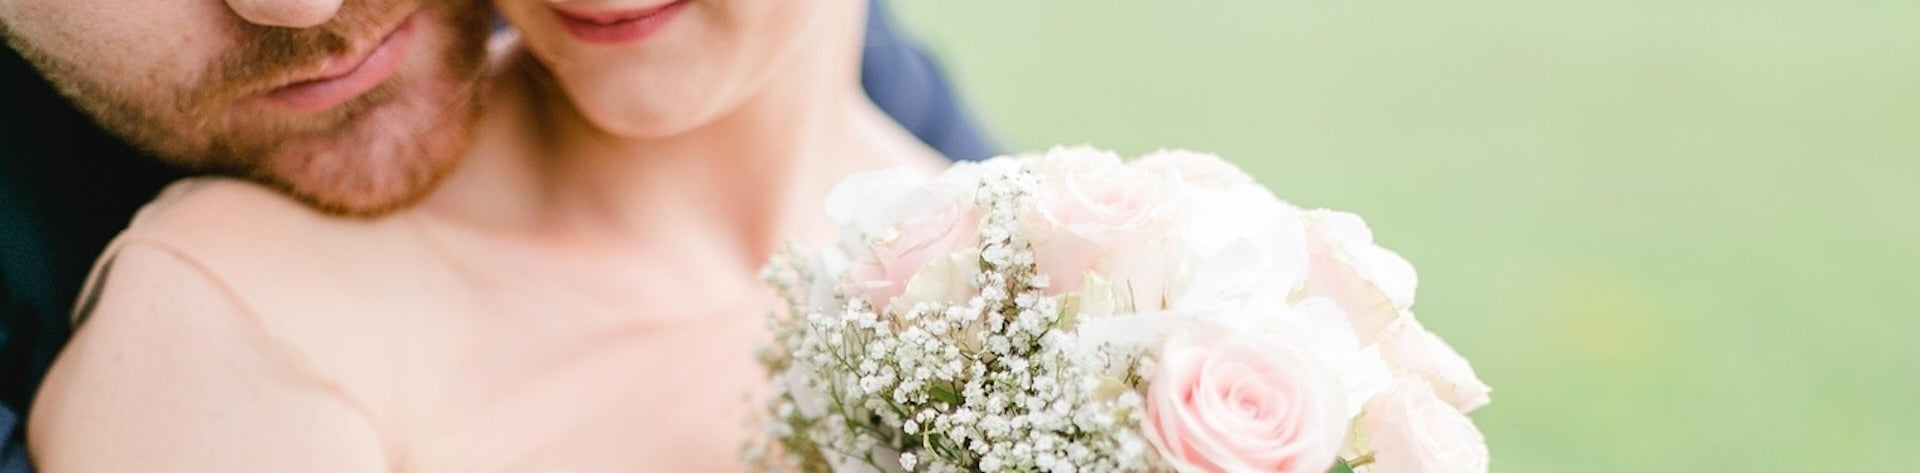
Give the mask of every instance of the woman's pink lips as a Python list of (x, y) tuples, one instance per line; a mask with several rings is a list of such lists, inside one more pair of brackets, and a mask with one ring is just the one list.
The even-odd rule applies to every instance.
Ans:
[(584, 42), (600, 44), (617, 44), (637, 41), (645, 38), (662, 28), (682, 10), (691, 0), (679, 0), (662, 6), (633, 10), (611, 11), (590, 11), (567, 8), (561, 4), (551, 7), (570, 34)]
[(318, 78), (297, 82), (269, 91), (267, 98), (287, 108), (303, 113), (314, 113), (330, 109), (367, 92), (392, 76), (409, 51), (412, 43), (414, 19), (410, 17), (383, 39), (380, 44), (362, 57), (337, 60)]

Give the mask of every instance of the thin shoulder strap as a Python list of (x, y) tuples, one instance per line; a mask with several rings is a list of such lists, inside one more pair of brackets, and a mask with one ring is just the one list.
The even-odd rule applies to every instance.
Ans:
[[(141, 207), (133, 216), (127, 228), (110, 241), (91, 267), (70, 313), (70, 324), (77, 328), (95, 309), (114, 260), (126, 245), (137, 242), (161, 250), (190, 265), (195, 269), (209, 275), (215, 274), (197, 259), (175, 246), (153, 237), (143, 235), (143, 223), (153, 218), (152, 214), (162, 211), (166, 204), (188, 193), (200, 183), (200, 179), (188, 178), (173, 183), (161, 190), (154, 200)], [(237, 303), (242, 301), (223, 279), (213, 278), (214, 283)], [(241, 308), (247, 310), (251, 316), (252, 308), (242, 304)]]
[(80, 291), (70, 316), (70, 323), (77, 328), (95, 310), (112, 264), (123, 248), (131, 242), (137, 241), (149, 243), (152, 247), (166, 252), (202, 271), (206, 270), (198, 261), (172, 246), (153, 238), (138, 235), (134, 230), (129, 229), (116, 236), (95, 260)]
[(85, 318), (96, 308), (115, 259), (125, 247), (136, 244), (164, 252), (190, 266), (196, 271), (208, 276), (208, 280), (241, 309), (242, 313), (250, 319), (257, 319), (259, 313), (240, 296), (238, 291), (222, 278), (216, 277), (214, 271), (189, 253), (163, 240), (144, 235), (129, 229), (112, 240), (95, 262), (81, 290), (70, 317), (72, 324), (76, 327), (85, 322)]
[(313, 359), (290, 345), (268, 326), (256, 308), (241, 296), (241, 292), (200, 259), (183, 249), (163, 239), (141, 234), (137, 225), (113, 239), (97, 260), (84, 285), (72, 316), (74, 327), (78, 328), (94, 310), (105, 290), (114, 261), (126, 247), (135, 245), (161, 251), (188, 265), (203, 276), (234, 304), (251, 329), (264, 337), (266, 345), (295, 371), (321, 389), (333, 395), (373, 425), (392, 466), (399, 465), (397, 439), (383, 425), (382, 419), (365, 399), (348, 390), (340, 380), (326, 374)]

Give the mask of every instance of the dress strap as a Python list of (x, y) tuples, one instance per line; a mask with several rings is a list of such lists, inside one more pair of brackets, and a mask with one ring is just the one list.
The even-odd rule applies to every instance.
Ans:
[(202, 273), (249, 316), (257, 315), (253, 308), (248, 306), (233, 287), (221, 278), (212, 277), (215, 273), (201, 261), (182, 249), (161, 239), (144, 235), (130, 228), (113, 239), (93, 264), (82, 287), (69, 320), (76, 327), (85, 322), (85, 318), (96, 308), (115, 259), (126, 246), (137, 244), (164, 252)]
[[(92, 312), (97, 304), (113, 260), (126, 245), (133, 243), (141, 243), (168, 253), (198, 270), (210, 276), (214, 274), (204, 263), (176, 246), (161, 239), (143, 234), (144, 223), (156, 218), (154, 214), (162, 212), (176, 201), (191, 193), (206, 182), (206, 178), (185, 178), (168, 185), (150, 202), (141, 207), (133, 216), (126, 229), (112, 239), (92, 265), (70, 313), (70, 325), (77, 327)], [(211, 278), (216, 285), (252, 316), (252, 308), (243, 304), (236, 291), (222, 279)]]
[(334, 397), (367, 421), (379, 438), (390, 466), (399, 465), (399, 441), (369, 401), (352, 390), (340, 379), (331, 375), (306, 353), (296, 348), (267, 323), (260, 310), (243, 297), (240, 291), (200, 258), (165, 239), (145, 234), (135, 225), (112, 240), (95, 263), (84, 285), (71, 318), (76, 329), (83, 324), (101, 299), (115, 260), (126, 248), (136, 245), (160, 251), (191, 267), (211, 284), (234, 305), (243, 324), (261, 337), (262, 355), (276, 358), (291, 370), (293, 374), (325, 393)]

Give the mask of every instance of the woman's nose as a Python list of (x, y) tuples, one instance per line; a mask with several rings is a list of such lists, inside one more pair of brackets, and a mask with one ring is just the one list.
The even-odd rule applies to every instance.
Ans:
[(297, 28), (306, 28), (320, 25), (331, 19), (339, 9), (342, 0), (224, 0), (229, 8), (245, 20), (258, 25)]

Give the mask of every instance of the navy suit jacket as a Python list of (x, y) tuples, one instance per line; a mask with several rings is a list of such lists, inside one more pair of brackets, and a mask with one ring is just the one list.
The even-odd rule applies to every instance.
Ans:
[[(24, 453), (24, 414), (53, 357), (69, 338), (68, 312), (92, 260), (131, 218), (132, 214), (165, 184), (187, 174), (160, 164), (98, 128), (58, 95), (11, 49), (0, 48), (0, 473), (22, 473), (32, 471)], [(861, 80), (872, 100), (923, 141), (954, 159), (976, 160), (995, 153), (996, 148), (977, 127), (951, 91), (938, 64), (910, 40), (897, 33), (883, 2), (872, 0)]]

